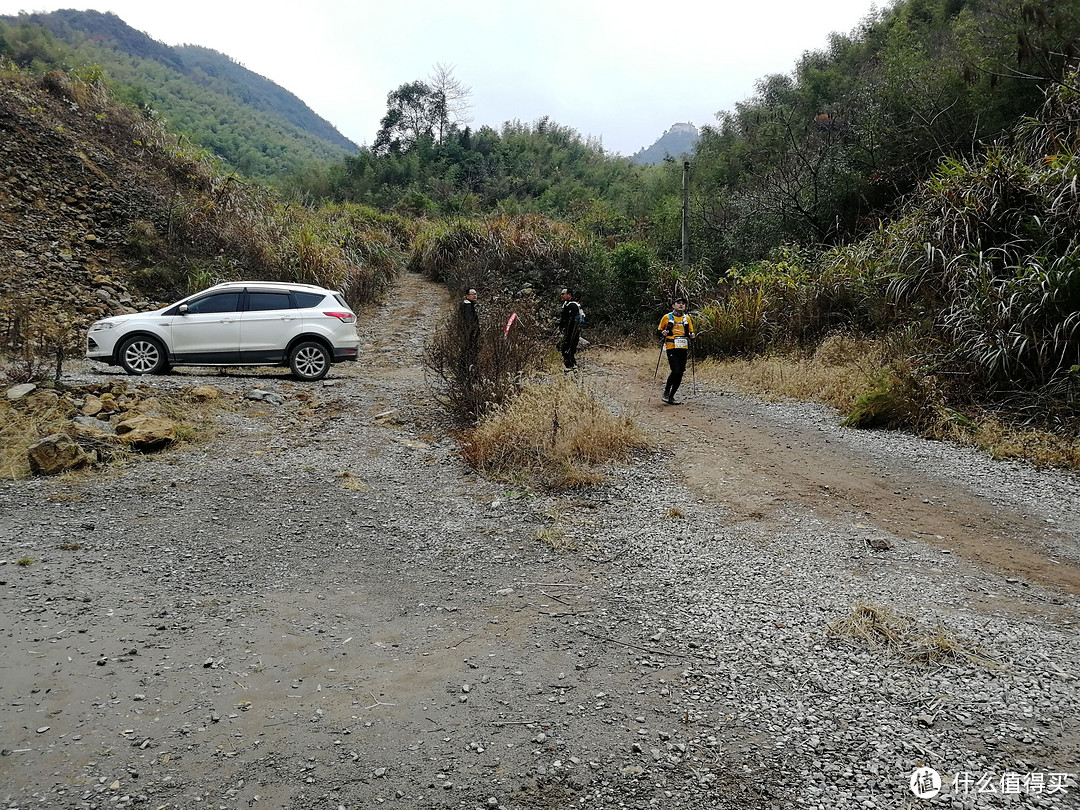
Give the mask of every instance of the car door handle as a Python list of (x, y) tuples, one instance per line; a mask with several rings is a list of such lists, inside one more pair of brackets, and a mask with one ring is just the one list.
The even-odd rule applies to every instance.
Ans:
[(234, 318), (224, 318), (220, 320), (220, 323), (227, 324), (234, 323), (238, 319)]

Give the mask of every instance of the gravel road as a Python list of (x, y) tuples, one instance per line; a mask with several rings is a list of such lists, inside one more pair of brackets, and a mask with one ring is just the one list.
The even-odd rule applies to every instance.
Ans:
[[(134, 383), (156, 392), (213, 384), (232, 402), (204, 441), (102, 471), (0, 483), (0, 799), (7, 808), (528, 808), (1080, 808), (1080, 546), (1080, 479), (898, 434), (844, 430), (829, 410), (800, 403), (762, 403), (702, 384), (674, 409), (658, 402), (658, 387), (624, 356), (582, 353), (582, 384), (634, 411), (662, 448), (632, 466), (614, 469), (596, 490), (560, 495), (520, 492), (483, 480), (463, 465), (430, 397), (419, 364), (425, 328), (448, 303), (434, 286), (407, 275), (388, 307), (395, 322), (414, 322), (396, 356), (373, 331), (364, 363), (336, 368), (327, 383), (308, 387), (275, 372), (184, 370)], [(859, 603), (875, 610), (899, 645), (880, 648), (855, 641), (839, 626)], [(909, 783), (917, 768), (934, 769), (942, 784), (934, 798), (918, 798)], [(115, 369), (76, 363), (64, 382), (121, 380)], [(244, 399), (254, 388), (282, 395), (282, 404)], [(935, 792), (928, 769), (915, 788)]]

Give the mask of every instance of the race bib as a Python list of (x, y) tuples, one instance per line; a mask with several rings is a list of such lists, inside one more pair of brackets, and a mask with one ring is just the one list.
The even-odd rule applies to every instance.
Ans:
[(674, 348), (680, 349), (684, 349), (688, 348), (688, 339), (685, 337), (674, 337), (673, 340)]

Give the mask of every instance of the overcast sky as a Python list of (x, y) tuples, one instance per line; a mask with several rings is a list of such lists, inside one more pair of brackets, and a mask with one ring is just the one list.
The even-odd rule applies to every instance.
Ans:
[(651, 144), (675, 122), (714, 123), (715, 113), (751, 96), (757, 79), (772, 73), (789, 73), (802, 52), (825, 47), (829, 32), (851, 33), (872, 9), (890, 6), (870, 0), (662, 0), (646, 5), (617, 0), (546, 0), (526, 3), (513, 0), (315, 0), (286, 4), (225, 0), (106, 0), (52, 3), (39, 0), (0, 0), (0, 14), (73, 8), (113, 12), (131, 26), (166, 44), (196, 44), (217, 50), (291, 91), (358, 145), (371, 144), (385, 110), (387, 94), (406, 82), (429, 77), (436, 62), (453, 67), (456, 78), (471, 89), (471, 125), (499, 127), (509, 119), (530, 123), (545, 115), (585, 136), (601, 138), (607, 151), (627, 155)]

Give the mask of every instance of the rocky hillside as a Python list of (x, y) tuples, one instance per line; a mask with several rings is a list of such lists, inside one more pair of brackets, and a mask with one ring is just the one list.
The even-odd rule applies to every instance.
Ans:
[(78, 334), (93, 320), (132, 308), (146, 308), (153, 303), (139, 292), (137, 281), (141, 266), (136, 247), (142, 233), (164, 233), (169, 228), (169, 206), (175, 197), (203, 182), (195, 169), (169, 153), (163, 133), (128, 110), (110, 103), (103, 93), (55, 71), (37, 79), (17, 72), (0, 72), (0, 335), (7, 347), (18, 341), (27, 318), (46, 314), (56, 322), (71, 323)]
[(668, 158), (678, 159), (692, 155), (699, 139), (699, 134), (696, 126), (691, 123), (674, 123), (654, 144), (634, 154), (630, 159), (632, 163), (640, 165), (658, 165)]
[(171, 130), (184, 133), (195, 143), (211, 150), (243, 176), (271, 179), (356, 153), (359, 148), (294, 94), (237, 63), (227, 55), (193, 45), (172, 47), (130, 27), (113, 13), (69, 10), (0, 17), (0, 55), (6, 55), (22, 68), (32, 67), (36, 72), (78, 65), (83, 72), (98, 72), (117, 96), (133, 106), (152, 110), (169, 122)]

